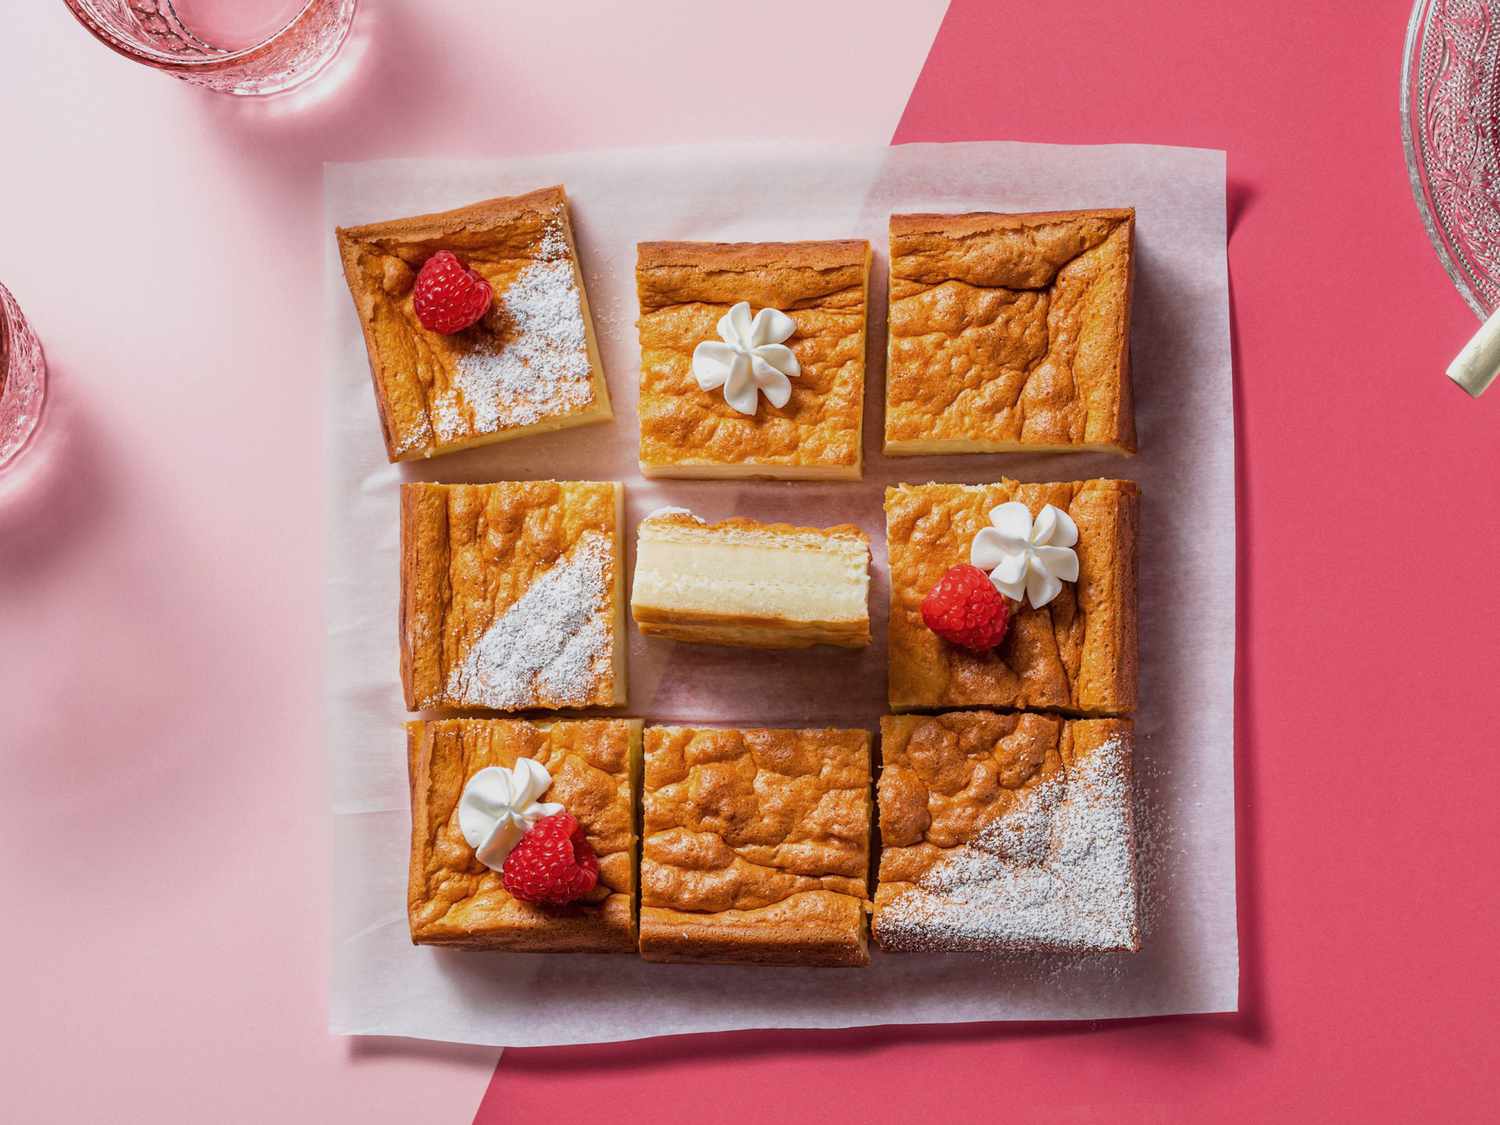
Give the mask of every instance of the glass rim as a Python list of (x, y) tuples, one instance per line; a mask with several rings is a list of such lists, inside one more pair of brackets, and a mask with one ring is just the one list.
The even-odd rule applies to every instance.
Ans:
[[(10, 307), (15, 306), (19, 311), (19, 307), (13, 295), (4, 282), (0, 280), (0, 362), (4, 362), (8, 358), (9, 341), (12, 330), (12, 319), (10, 315)], [(0, 389), (5, 382), (5, 371), (0, 368)]]
[(1418, 122), (1421, 106), (1417, 88), (1420, 78), (1420, 62), (1429, 20), (1434, 7), (1433, 0), (1414, 0), (1404, 36), (1399, 101), (1402, 142), (1408, 181), (1425, 233), (1443, 268), (1465, 302), (1482, 322), (1490, 313), (1475, 289), (1462, 253), (1452, 245), (1437, 212), (1428, 187), (1426, 168), (1426, 141)]
[[(24, 430), (14, 429), (14, 419), (0, 435), (0, 484), (4, 484), (7, 476), (22, 454), (36, 441), (49, 407), (50, 392), (42, 346), (28, 323), (14, 295), (4, 283), (0, 281), (0, 412), (20, 406)], [(12, 370), (9, 365), (19, 358), (23, 362), (33, 357), (39, 367), (30, 378), (16, 378), (22, 371)]]
[(165, 69), (196, 71), (224, 68), (242, 63), (272, 46), (298, 24), (319, 0), (306, 0), (293, 16), (281, 27), (256, 43), (234, 50), (225, 50), (195, 58), (164, 51), (126, 40), (101, 23), (86, 0), (63, 0), (67, 7), (82, 26), (108, 47), (125, 57)]

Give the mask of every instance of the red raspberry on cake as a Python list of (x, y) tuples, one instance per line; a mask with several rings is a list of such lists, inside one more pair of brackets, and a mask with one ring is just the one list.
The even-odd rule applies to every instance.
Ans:
[(988, 652), (1000, 643), (1006, 634), (1009, 612), (1006, 600), (993, 585), (984, 571), (972, 565), (962, 564), (950, 568), (926, 596), (921, 605), (922, 618), (928, 628), (949, 643), (976, 653)]
[(484, 316), (493, 301), (493, 289), (483, 276), (463, 264), (451, 251), (443, 250), (434, 254), (424, 263), (415, 280), (413, 292), (413, 302), (416, 314), (425, 329), (443, 334), (453, 334), (472, 326)]
[(594, 889), (600, 876), (598, 860), (578, 821), (569, 813), (561, 812), (538, 820), (507, 855), (502, 868), (502, 881), (506, 890), (516, 899), (539, 905), (563, 905), (584, 896)]

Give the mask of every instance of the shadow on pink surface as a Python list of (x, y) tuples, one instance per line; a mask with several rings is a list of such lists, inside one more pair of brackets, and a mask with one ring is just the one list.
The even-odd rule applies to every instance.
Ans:
[[(383, 152), (406, 155), (422, 151), (434, 133), (445, 99), (465, 96), (465, 89), (443, 64), (444, 50), (441, 25), (420, 18), (413, 7), (394, 3), (366, 0), (360, 6), (346, 46), (325, 73), (301, 89), (268, 99), (201, 98), (202, 111), (213, 125), (209, 135), (236, 145), (254, 144), (256, 160), (245, 161), (247, 172), (266, 159), (274, 166), (309, 160), (316, 172), (322, 160), (369, 159)], [(370, 126), (371, 108), (378, 108), (378, 129)]]
[(39, 572), (59, 564), (61, 554), (86, 548), (89, 536), (98, 531), (98, 516), (108, 509), (112, 479), (103, 464), (99, 437), (67, 371), (55, 363), (48, 366), (48, 398), (41, 424), (21, 456), (0, 474), (0, 583), (11, 588), (40, 577)]
[[(475, 1117), (475, 1125), (497, 1125), (514, 1120), (517, 1109), (539, 1106), (587, 1074), (593, 1096), (613, 1106), (620, 1120), (651, 1120), (667, 1125), (713, 1119), (724, 1090), (740, 1091), (755, 1104), (739, 1119), (758, 1121), (799, 1120), (808, 1107), (837, 1094), (839, 1111), (827, 1120), (908, 1121), (915, 1091), (901, 1097), (906, 1108), (897, 1116), (890, 1100), (892, 1068), (906, 1072), (925, 1090), (984, 1084), (973, 1071), (990, 1057), (994, 1083), (1002, 1083), (1006, 1058), (1021, 1066), (1019, 1051), (1048, 1044), (1063, 1053), (1088, 1046), (1088, 1059), (1108, 1058), (1108, 1063), (1090, 1070), (1107, 1072), (1122, 1089), (1165, 1081), (1181, 1068), (1212, 1068), (1224, 1053), (1216, 1040), (1245, 1035), (1244, 1015), (1157, 1018), (1089, 1023), (1030, 1023), (939, 1025), (789, 1032), (745, 1032), (653, 1039), (624, 1044), (506, 1051)], [(660, 1101), (649, 1092), (676, 1088), (675, 1100)], [(912, 1075), (912, 1059), (923, 1060)]]
[(355, 1064), (377, 1062), (391, 1059), (436, 1061), (471, 1068), (493, 1069), (497, 1049), (492, 1047), (373, 1036), (352, 1036), (344, 1039), (348, 1059)]
[[(572, 1070), (607, 1070), (665, 1072), (713, 1061), (729, 1063), (779, 1057), (823, 1056), (825, 1066), (838, 1056), (876, 1053), (891, 1048), (922, 1044), (971, 1044), (1021, 1040), (1087, 1038), (1115, 1035), (1120, 1039), (1115, 1048), (1144, 1060), (1169, 1049), (1158, 1040), (1142, 1040), (1129, 1034), (1133, 1029), (1188, 1024), (1219, 1034), (1242, 1034), (1242, 1014), (1157, 1017), (1108, 1021), (1056, 1021), (882, 1026), (862, 1028), (784, 1031), (780, 1030), (750, 1031), (662, 1037), (621, 1043), (550, 1048), (508, 1048), (502, 1064), (508, 1072), (563, 1075)], [(1194, 1040), (1186, 1036), (1172, 1041), (1170, 1055), (1180, 1059)]]
[(1254, 191), (1231, 183), (1228, 192), (1230, 255), (1229, 305), (1236, 425), (1237, 623), (1235, 736), (1236, 890), (1240, 964), (1239, 1013), (1224, 1018), (1249, 1042), (1266, 1045), (1271, 1040), (1264, 990), (1264, 951), (1259, 882), (1261, 864), (1256, 772), (1249, 767), (1258, 751), (1252, 707), (1248, 706), (1253, 684), (1253, 663), (1248, 659), (1245, 637), (1255, 607), (1248, 575), (1253, 526), (1252, 507), (1244, 487), (1249, 469), (1240, 373), (1241, 363), (1232, 248), (1237, 223), (1254, 199)]
[[(94, 417), (101, 404), (83, 399), (67, 368), (53, 363), (47, 417), (23, 460), (0, 480), (0, 601), (8, 624), (21, 628), (25, 616), (46, 614), (48, 643), (58, 652), (101, 662), (112, 671), (108, 679), (76, 683), (39, 665), (27, 696), (32, 706), (19, 725), (67, 732), (68, 755), (15, 755), (12, 778), (39, 794), (65, 794), (61, 802), (75, 814), (89, 808), (112, 821), (114, 861), (129, 862), (120, 849), (140, 849), (146, 856), (169, 845), (175, 830), (171, 806), (186, 794), (152, 784), (162, 773), (192, 781), (199, 794), (250, 766), (199, 752), (213, 741), (215, 717), (197, 711), (202, 729), (192, 731), (182, 698), (234, 699), (234, 690), (214, 670), (215, 659), (232, 660), (234, 653), (214, 639), (234, 634), (236, 618), (253, 610), (253, 600), (223, 586), (212, 558), (192, 550), (206, 546), (203, 536), (173, 532), (191, 513), (173, 509), (165, 491), (140, 476), (141, 463), (116, 445)], [(126, 550), (95, 548), (132, 519), (148, 530), (130, 540)], [(110, 868), (68, 851), (87, 878), (111, 886)], [(22, 820), (37, 816), (36, 828), (61, 809), (50, 804), (22, 810)], [(9, 674), (11, 682), (32, 674), (30, 662), (18, 662)], [(150, 754), (116, 752), (126, 746), (154, 748)], [(168, 554), (157, 549), (166, 540), (176, 544)], [(19, 738), (5, 745), (20, 750), (27, 740)]]

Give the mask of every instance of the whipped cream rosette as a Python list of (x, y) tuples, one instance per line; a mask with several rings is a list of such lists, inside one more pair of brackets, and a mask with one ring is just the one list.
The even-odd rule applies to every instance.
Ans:
[(493, 766), (479, 770), (467, 781), (458, 808), (460, 830), (480, 861), (493, 870), (501, 870), (507, 856), (538, 820), (565, 811), (562, 804), (537, 800), (550, 787), (552, 779), (545, 767), (532, 759), (520, 757), (512, 768)]
[(1060, 593), (1064, 582), (1077, 582), (1080, 564), (1074, 548), (1078, 541), (1078, 528), (1067, 513), (1050, 504), (1045, 505), (1034, 519), (1027, 505), (1015, 500), (994, 507), (990, 513), (991, 526), (983, 529), (976, 535), (971, 545), (970, 562), (989, 573), (991, 582), (1004, 595), (1018, 602), (1028, 598), (1033, 608), (1041, 608), (1051, 602)]
[(791, 396), (790, 378), (801, 376), (800, 364), (785, 342), (796, 330), (796, 322), (782, 311), (765, 307), (751, 317), (749, 302), (736, 303), (719, 321), (716, 328), (722, 341), (703, 341), (696, 346), (692, 359), (692, 369), (699, 386), (707, 392), (722, 387), (725, 400), (736, 412), (748, 415), (756, 414), (761, 393), (776, 408), (784, 407)]

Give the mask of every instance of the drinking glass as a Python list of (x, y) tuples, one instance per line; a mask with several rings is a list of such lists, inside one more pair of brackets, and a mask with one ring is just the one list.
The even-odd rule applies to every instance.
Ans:
[(28, 443), (40, 421), (46, 397), (46, 369), (41, 347), (10, 291), (0, 283), (0, 472), (15, 460)]
[(1500, 307), (1500, 0), (1415, 0), (1408, 27), (1402, 73), (1401, 101), (1403, 138), (1410, 181), (1422, 220), (1440, 260), (1461, 294), (1482, 320)]
[(313, 77), (333, 59), (347, 38), (358, 0), (253, 0), (251, 8), (229, 9), (227, 0), (218, 0), (226, 19), (243, 18), (258, 3), (268, 10), (286, 4), (288, 19), (277, 29), (246, 44), (227, 43), (224, 34), (210, 29), (205, 0), (141, 0), (63, 0), (78, 20), (102, 42), (126, 57), (202, 87), (233, 95), (267, 95), (287, 91)]
[(1424, 226), (1441, 263), (1459, 291), (1485, 324), (1448, 367), (1447, 376), (1475, 398), (1500, 375), (1500, 0), (1415, 0), (1407, 31), (1401, 82), (1402, 132), (1410, 182)]

